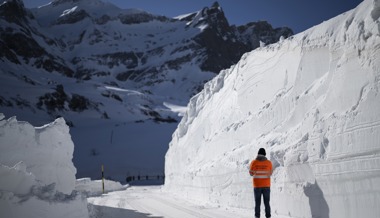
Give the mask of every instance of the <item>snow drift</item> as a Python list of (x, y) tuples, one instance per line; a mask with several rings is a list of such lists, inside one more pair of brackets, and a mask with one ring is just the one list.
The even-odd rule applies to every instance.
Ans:
[(33, 218), (46, 217), (88, 217), (87, 202), (78, 192), (74, 191), (76, 181), (75, 176), (76, 170), (72, 162), (74, 146), (69, 133), (69, 129), (63, 118), (56, 119), (53, 123), (40, 127), (34, 127), (26, 122), (19, 122), (14, 117), (4, 121), (4, 115), (0, 113), (0, 217), (14, 218), (25, 217)]
[(255, 158), (259, 148), (264, 147), (275, 168), (272, 178), (272, 213), (274, 217), (376, 217), (380, 212), (380, 188), (375, 184), (380, 184), (380, 38), (380, 1), (366, 0), (356, 8), (286, 40), (254, 51), (243, 56), (239, 63), (226, 70), (207, 84), (202, 92), (191, 99), (186, 113), (174, 134), (170, 147), (166, 155), (166, 189), (202, 203), (209, 203), (223, 207), (234, 207), (252, 209), (254, 205), (251, 181), (247, 169), (251, 160)]

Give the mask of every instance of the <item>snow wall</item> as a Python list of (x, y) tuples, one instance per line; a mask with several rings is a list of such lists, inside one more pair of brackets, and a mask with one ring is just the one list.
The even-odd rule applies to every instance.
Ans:
[(13, 218), (19, 218), (23, 217), (34, 218), (48, 217), (51, 218), (59, 218), (76, 217), (81, 218), (88, 217), (87, 204), (87, 200), (79, 192), (74, 191), (76, 180), (75, 178), (76, 170), (72, 162), (74, 146), (69, 133), (69, 128), (62, 117), (52, 123), (41, 127), (34, 127), (26, 122), (19, 122), (14, 117), (4, 121), (4, 115), (0, 113), (0, 217)]
[(165, 190), (186, 196), (196, 202), (224, 207), (234, 207), (252, 210), (254, 206), (252, 181), (247, 171), (251, 160), (255, 158), (259, 147), (267, 148), (267, 156), (273, 163), (275, 170), (272, 178), (271, 201), (273, 217), (332, 217), (336, 218), (377, 217), (380, 213), (380, 118), (380, 1), (366, 0), (356, 8), (310, 29), (291, 38), (272, 45), (260, 48), (244, 55), (238, 64), (225, 71), (207, 84), (202, 92), (191, 99), (186, 113), (174, 134), (166, 155), (165, 172), (166, 176)]

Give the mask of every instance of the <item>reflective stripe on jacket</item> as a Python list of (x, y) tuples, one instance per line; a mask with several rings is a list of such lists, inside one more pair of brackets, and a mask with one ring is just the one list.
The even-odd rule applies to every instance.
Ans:
[(272, 163), (265, 156), (259, 155), (256, 159), (251, 162), (250, 166), (250, 170), (249, 172), (252, 177), (253, 175), (253, 185), (255, 188), (264, 187), (270, 187), (271, 183), (270, 182), (270, 177), (272, 174)]

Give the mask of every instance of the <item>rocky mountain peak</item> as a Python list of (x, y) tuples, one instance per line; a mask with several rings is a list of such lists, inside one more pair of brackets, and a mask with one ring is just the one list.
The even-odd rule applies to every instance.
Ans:
[(214, 28), (218, 27), (224, 29), (222, 28), (227, 28), (229, 25), (226, 17), (225, 16), (223, 11), (218, 2), (214, 2), (210, 8), (209, 7), (205, 7), (200, 11), (189, 16), (185, 18), (187, 21), (191, 21), (192, 22), (188, 23), (195, 27), (200, 27), (204, 28), (209, 27), (214, 27)]
[(211, 7), (214, 8), (219, 8), (220, 6), (219, 2), (217, 1), (215, 1), (212, 5)]
[(227, 68), (237, 62), (244, 53), (249, 51), (252, 48), (238, 40), (225, 15), (222, 8), (218, 2), (214, 2), (210, 8), (206, 7), (196, 14), (192, 20), (190, 25), (200, 28), (203, 31), (194, 40), (205, 49), (206, 57), (201, 65), (201, 70), (218, 73), (221, 70)]

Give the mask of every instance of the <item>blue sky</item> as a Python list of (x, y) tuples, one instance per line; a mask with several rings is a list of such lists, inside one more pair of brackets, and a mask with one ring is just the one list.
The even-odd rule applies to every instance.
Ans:
[[(231, 24), (242, 25), (251, 21), (266, 20), (275, 27), (287, 26), (293, 29), (296, 33), (300, 32), (342, 13), (356, 7), (363, 0), (218, 0), (224, 11), (227, 18)], [(102, 0), (106, 2), (110, 2), (123, 9), (130, 8), (138, 8), (156, 14), (172, 17), (179, 15), (197, 11), (207, 6), (210, 7), (215, 0)], [(52, 0), (23, 0), (26, 7), (31, 8), (46, 4)]]

